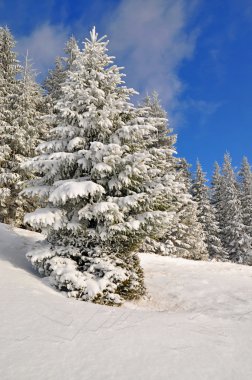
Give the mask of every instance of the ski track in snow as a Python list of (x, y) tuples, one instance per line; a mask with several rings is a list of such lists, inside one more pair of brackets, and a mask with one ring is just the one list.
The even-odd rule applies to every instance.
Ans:
[(1, 286), (0, 305), (0, 380), (7, 380), (102, 380), (160, 380), (235, 380), (252, 379), (252, 363), (250, 354), (252, 347), (252, 268), (228, 263), (200, 262), (144, 254), (140, 255), (145, 272), (148, 296), (139, 301), (127, 303), (121, 308), (106, 307), (69, 299), (49, 286), (47, 279), (40, 278), (25, 258), (25, 254), (35, 242), (43, 237), (39, 234), (6, 226), (0, 224), (0, 282)]

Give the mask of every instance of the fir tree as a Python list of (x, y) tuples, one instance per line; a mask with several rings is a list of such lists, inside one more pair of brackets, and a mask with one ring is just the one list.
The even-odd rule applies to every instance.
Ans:
[(242, 212), (243, 222), (245, 226), (247, 234), (251, 237), (252, 237), (252, 174), (249, 162), (248, 161), (247, 157), (243, 157), (241, 168), (239, 172), (240, 182), (240, 197), (242, 208)]
[(174, 134), (172, 134), (172, 130), (169, 126), (169, 124), (166, 111), (163, 109), (160, 103), (158, 94), (155, 90), (151, 96), (146, 96), (140, 106), (144, 109), (147, 115), (148, 122), (152, 121), (157, 129), (157, 140), (155, 145), (159, 147), (164, 146), (169, 147), (173, 149), (173, 147), (176, 142), (177, 136)]
[(211, 203), (215, 211), (215, 216), (217, 221), (219, 225), (220, 230), (221, 230), (223, 226), (222, 213), (221, 207), (222, 191), (222, 180), (221, 169), (218, 163), (216, 161), (214, 164), (214, 170), (211, 183), (211, 188), (210, 193), (211, 191)]
[(7, 204), (11, 199), (11, 195), (10, 184), (19, 181), (16, 175), (11, 173), (8, 162), (12, 160), (12, 150), (8, 143), (4, 138), (5, 130), (13, 122), (13, 106), (19, 92), (17, 77), (17, 75), (20, 71), (20, 66), (15, 53), (13, 50), (15, 46), (15, 42), (13, 37), (7, 27), (3, 28), (1, 26), (0, 31), (0, 222), (4, 222), (8, 213)]
[(222, 181), (221, 173), (221, 169), (217, 161), (214, 164), (214, 170), (211, 183), (211, 198), (212, 204), (216, 205), (216, 208), (221, 198), (221, 179)]
[(175, 164), (175, 173), (177, 181), (180, 183), (180, 192), (176, 196), (177, 202), (176, 213), (170, 230), (167, 230), (165, 236), (165, 244), (169, 251), (169, 247), (172, 247), (169, 254), (189, 259), (200, 260), (205, 260), (208, 258), (207, 247), (205, 243), (205, 234), (202, 225), (198, 219), (198, 210), (197, 203), (193, 198), (191, 194), (192, 180), (191, 173), (189, 169), (191, 165), (187, 162), (185, 158), (178, 158)]
[(34, 156), (36, 146), (40, 143), (42, 138), (46, 131), (44, 126), (45, 122), (41, 120), (41, 113), (43, 101), (40, 88), (36, 83), (34, 79), (34, 74), (27, 56), (25, 66), (21, 71), (21, 77), (14, 89), (18, 92), (12, 95), (15, 100), (12, 105), (11, 114), (11, 125), (7, 121), (0, 127), (1, 133), (1, 160), (0, 165), (1, 169), (0, 180), (1, 189), (0, 192), (1, 196), (0, 205), (0, 217), (3, 223), (7, 223), (14, 224), (18, 226), (23, 224), (23, 217), (25, 213), (33, 209), (33, 200), (20, 196), (20, 191), (23, 189), (24, 181), (31, 178), (30, 172), (21, 168), (21, 163), (28, 158)]
[(239, 191), (235, 175), (231, 163), (231, 158), (229, 154), (225, 154), (224, 158), (224, 162), (222, 170), (222, 178), (220, 182), (220, 200), (218, 205), (221, 216), (221, 231), (222, 243), (229, 255), (229, 259), (235, 262), (246, 263), (251, 247), (251, 240), (247, 234), (246, 229), (243, 223), (241, 202), (239, 198)]
[(8, 27), (4, 28), (0, 27), (0, 120), (1, 126), (8, 124), (12, 124), (13, 117), (13, 113), (12, 111), (15, 104), (18, 91), (18, 87), (19, 83), (17, 79), (17, 74), (21, 72), (21, 67), (18, 60), (17, 61), (17, 56), (14, 50), (16, 43)]
[(65, 69), (67, 70), (71, 69), (73, 63), (78, 55), (79, 51), (78, 43), (77, 42), (74, 36), (71, 36), (68, 41), (67, 40), (64, 50), (65, 54), (66, 52), (66, 57), (63, 57), (62, 59), (65, 63)]
[(197, 213), (197, 206), (196, 202), (191, 199), (185, 188), (182, 193), (182, 199), (185, 199), (181, 203), (181, 207), (177, 213), (176, 217), (174, 219), (174, 224), (171, 230), (167, 236), (166, 244), (169, 243), (168, 246), (172, 243), (175, 247), (174, 254), (176, 256), (196, 260), (206, 260), (208, 256), (207, 253), (207, 248), (205, 242), (205, 235), (202, 227), (198, 220)]
[(169, 128), (169, 124), (166, 113), (162, 108), (159, 102), (158, 96), (155, 91), (151, 97), (146, 97), (143, 103), (142, 115), (157, 128), (158, 133), (155, 146), (166, 149), (166, 151), (170, 153), (166, 155), (166, 163), (167, 167), (166, 172), (173, 180), (172, 184), (173, 188), (172, 192), (173, 196), (168, 203), (163, 205), (164, 209), (168, 209), (173, 211), (173, 219), (165, 231), (160, 230), (156, 235), (150, 234), (145, 240), (140, 251), (150, 252), (165, 255), (172, 255), (195, 259), (205, 259), (207, 256), (206, 247), (204, 243), (204, 233), (200, 224), (197, 220), (197, 206), (189, 194), (191, 183), (189, 167), (185, 159), (181, 159), (174, 156), (176, 152), (174, 145), (176, 141), (176, 135), (172, 135), (172, 129)]
[(44, 89), (47, 91), (48, 96), (55, 100), (59, 99), (62, 94), (61, 93), (61, 86), (64, 81), (66, 76), (66, 72), (65, 68), (64, 63), (61, 57), (57, 57), (55, 61), (55, 64), (54, 69), (49, 70), (49, 71), (48, 75), (43, 84)]
[(57, 57), (55, 61), (55, 65), (53, 69), (49, 70), (48, 75), (44, 82), (43, 86), (46, 91), (49, 98), (48, 100), (51, 104), (51, 107), (59, 100), (62, 95), (61, 87), (65, 80), (67, 75), (67, 70), (69, 70), (77, 55), (79, 50), (76, 39), (72, 36), (67, 42), (64, 50), (67, 56), (63, 57)]
[(41, 274), (50, 276), (53, 285), (59, 289), (67, 292), (69, 296), (106, 304), (119, 304), (125, 299), (139, 298), (144, 292), (143, 275), (138, 258), (135, 253), (145, 236), (156, 230), (163, 230), (173, 216), (172, 210), (162, 209), (173, 196), (172, 177), (166, 174), (168, 167), (166, 158), (171, 151), (154, 147), (157, 130), (151, 123), (146, 123), (140, 112), (129, 101), (129, 97), (134, 94), (134, 90), (125, 87), (120, 70), (107, 54), (107, 41), (98, 38), (94, 28), (90, 40), (86, 40), (84, 50), (78, 53), (61, 88), (63, 95), (56, 105), (56, 112), (52, 117), (52, 124), (57, 125), (52, 131), (51, 140), (39, 146), (41, 154), (28, 162), (28, 167), (44, 174), (37, 186), (26, 190), (39, 196), (43, 207), (27, 215), (25, 220), (32, 225), (46, 230), (47, 238), (43, 246), (36, 251), (28, 252), (28, 257)]
[(209, 190), (206, 184), (206, 178), (199, 161), (197, 161), (196, 175), (193, 181), (192, 188), (192, 193), (193, 197), (197, 204), (198, 210), (198, 220), (201, 224), (203, 228), (205, 236), (205, 242), (207, 246), (209, 257), (225, 261), (228, 259), (228, 256), (224, 249), (223, 249), (221, 241), (219, 237), (220, 231), (215, 215), (214, 209), (210, 202), (209, 195)]
[(18, 98), (15, 104), (15, 108), (14, 112), (15, 118), (14, 124), (15, 132), (15, 138), (18, 145), (14, 148), (18, 154), (26, 158), (34, 156), (36, 148), (40, 142), (44, 141), (48, 128), (47, 124), (44, 120), (43, 114), (44, 110), (44, 99), (42, 90), (40, 86), (36, 81), (36, 72), (33, 68), (33, 64), (29, 58), (27, 52), (24, 66), (21, 71), (21, 78), (19, 86), (19, 93)]
[(192, 164), (189, 164), (185, 158), (179, 158), (177, 162), (176, 169), (178, 173), (180, 180), (184, 182), (185, 185), (188, 192), (190, 192), (192, 184), (192, 177), (190, 169), (191, 165)]

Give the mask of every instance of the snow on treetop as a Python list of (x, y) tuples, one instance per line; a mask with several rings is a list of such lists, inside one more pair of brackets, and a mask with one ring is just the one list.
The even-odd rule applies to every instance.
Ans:
[(49, 201), (56, 205), (57, 204), (64, 204), (70, 199), (81, 197), (85, 198), (99, 196), (105, 193), (105, 189), (102, 186), (91, 181), (77, 182), (73, 181), (71, 182), (64, 183), (54, 190), (49, 197)]
[[(92, 29), (90, 32), (90, 40), (87, 38), (86, 37), (86, 41), (90, 43), (91, 42), (93, 44), (97, 42), (101, 42), (106, 38), (108, 37), (105, 35), (99, 39), (98, 38), (98, 33), (96, 32), (96, 28), (94, 25)], [(108, 41), (107, 42), (108, 44)]]

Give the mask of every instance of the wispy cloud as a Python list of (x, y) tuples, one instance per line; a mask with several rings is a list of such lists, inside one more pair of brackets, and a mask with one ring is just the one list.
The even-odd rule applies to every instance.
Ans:
[[(187, 106), (190, 102), (190, 107), (207, 117), (218, 109), (212, 104), (208, 104), (203, 100), (180, 100), (184, 90), (187, 86), (180, 77), (180, 68), (185, 61), (193, 58), (195, 52), (197, 39), (199, 31), (192, 27), (192, 21), (198, 9), (199, 0), (193, 0), (189, 2), (185, 0), (119, 0), (115, 6), (111, 6), (103, 18), (103, 23), (99, 15), (98, 29), (105, 30), (109, 36), (110, 42), (109, 49), (125, 67), (128, 74), (127, 85), (132, 86), (143, 95), (156, 89), (160, 94), (161, 101), (168, 111), (173, 125), (180, 123), (184, 124), (183, 112), (188, 112)], [(34, 29), (30, 34), (19, 38), (17, 48), (21, 56), (25, 56), (26, 50), (29, 49), (29, 55), (33, 59), (35, 68), (41, 73), (40, 78), (44, 77), (58, 55), (62, 55), (64, 45), (70, 33), (70, 29), (82, 40), (87, 31), (87, 22), (85, 14), (81, 13), (79, 18), (74, 20), (67, 28), (62, 18), (62, 24), (55, 25), (48, 21)], [(52, 9), (53, 0), (48, 7)]]
[(120, 58), (127, 68), (127, 72), (130, 73), (127, 82), (134, 86), (138, 90), (149, 92), (154, 89), (158, 90), (165, 105), (172, 111), (176, 106), (178, 97), (182, 90), (184, 85), (179, 77), (179, 69), (182, 63), (193, 56), (197, 35), (197, 30), (192, 30), (188, 31), (188, 26), (197, 6), (197, 2), (191, 2), (189, 7), (187, 0), (122, 0), (118, 7), (106, 21), (108, 23), (107, 27), (111, 41), (110, 46), (113, 52)]
[(48, 69), (54, 61), (57, 55), (62, 55), (62, 51), (65, 43), (67, 39), (67, 33), (68, 31), (65, 27), (46, 24), (43, 25), (34, 30), (30, 35), (22, 37), (18, 42), (17, 49), (20, 53), (21, 57), (25, 55), (27, 50), (29, 51), (29, 55), (32, 59), (34, 63), (35, 68), (41, 73), (45, 75)]
[(180, 102), (180, 106), (181, 112), (187, 112), (185, 113), (195, 114), (197, 118), (197, 125), (201, 127), (204, 127), (211, 116), (215, 114), (224, 104), (226, 102), (222, 101), (215, 102), (211, 101), (212, 102), (199, 99), (198, 100), (190, 98), (187, 98), (187, 99)]
[(213, 103), (215, 102), (209, 102), (202, 100), (188, 99), (187, 101), (183, 103), (183, 107), (193, 109), (202, 113), (206, 115), (211, 115), (215, 113), (223, 104), (223, 102), (219, 102)]

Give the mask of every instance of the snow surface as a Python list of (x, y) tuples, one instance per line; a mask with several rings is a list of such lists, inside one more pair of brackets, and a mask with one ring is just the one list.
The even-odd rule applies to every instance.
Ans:
[(144, 268), (149, 297), (138, 302), (130, 302), (119, 308), (106, 307), (69, 299), (49, 286), (47, 279), (42, 279), (35, 273), (26, 259), (25, 254), (37, 240), (43, 238), (40, 234), (0, 225), (0, 338), (1, 342), (0, 359), (0, 380), (90, 380), (169, 380), (222, 380), (252, 379), (252, 268), (228, 263), (200, 262), (145, 254), (141, 254), (141, 261)]

